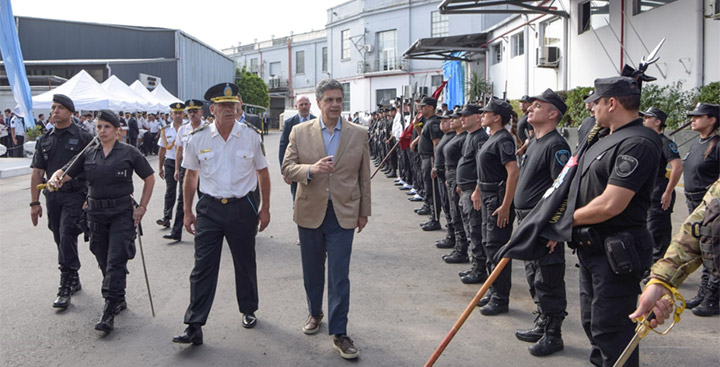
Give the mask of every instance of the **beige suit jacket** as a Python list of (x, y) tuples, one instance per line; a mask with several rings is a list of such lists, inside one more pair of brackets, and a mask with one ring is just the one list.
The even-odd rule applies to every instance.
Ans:
[(333, 207), (340, 226), (345, 229), (357, 228), (358, 216), (371, 216), (371, 199), (369, 153), (369, 146), (366, 129), (342, 119), (340, 142), (333, 160), (334, 165), (333, 172), (329, 174), (314, 174), (311, 180), (307, 178), (310, 166), (322, 158), (327, 156), (322, 135), (320, 118), (315, 119), (296, 125), (291, 131), (282, 166), (282, 175), (292, 181), (298, 182), (293, 219), (298, 226), (315, 229), (320, 227), (324, 219), (330, 194), (332, 194)]

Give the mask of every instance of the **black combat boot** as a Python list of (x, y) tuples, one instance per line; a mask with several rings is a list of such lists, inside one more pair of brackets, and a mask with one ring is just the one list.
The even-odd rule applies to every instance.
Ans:
[(110, 333), (114, 328), (114, 318), (118, 310), (118, 302), (114, 300), (106, 299), (102, 317), (95, 325), (95, 330), (102, 331), (106, 333)]
[(516, 330), (515, 334), (516, 338), (522, 341), (530, 342), (534, 343), (541, 339), (544, 334), (545, 327), (547, 324), (547, 317), (543, 314), (538, 312), (534, 322), (536, 323), (533, 328), (525, 330)]
[(707, 287), (708, 285), (706, 280), (702, 279), (697, 293), (696, 296), (686, 302), (686, 309), (692, 309), (698, 306), (704, 299), (707, 292)]
[(443, 260), (447, 263), (452, 264), (464, 263), (468, 263), (469, 262), (469, 258), (466, 254), (462, 253), (456, 249), (453, 252), (445, 256), (443, 256)]
[(54, 308), (66, 309), (70, 304), (71, 297), (72, 291), (71, 292), (72, 272), (61, 272), (60, 285), (58, 290), (57, 297), (54, 302), (53, 305)]
[(71, 273), (70, 286), (70, 290), (71, 294), (75, 294), (78, 291), (82, 289), (82, 287), (79, 279), (79, 275), (77, 271), (76, 270)]
[(476, 306), (479, 307), (483, 307), (487, 305), (490, 301), (492, 296), (492, 293), (488, 291), (485, 296), (482, 297), (478, 302)]
[(709, 288), (710, 289), (706, 289), (706, 293), (704, 298), (700, 305), (692, 309), (693, 314), (703, 317), (712, 316), (720, 314), (719, 297), (719, 289), (713, 289), (711, 284)]
[(173, 337), (172, 341), (175, 343), (199, 345), (203, 344), (203, 336), (202, 329), (200, 324), (189, 324), (183, 333), (183, 334)]
[(435, 244), (437, 248), (445, 249), (450, 248), (454, 248), (456, 244), (456, 239), (453, 231), (452, 236), (449, 232), (443, 240), (437, 240)]
[(564, 344), (561, 335), (561, 327), (565, 316), (563, 315), (547, 315), (547, 322), (544, 334), (540, 340), (536, 343), (528, 348), (529, 352), (534, 356), (547, 356), (564, 349)]

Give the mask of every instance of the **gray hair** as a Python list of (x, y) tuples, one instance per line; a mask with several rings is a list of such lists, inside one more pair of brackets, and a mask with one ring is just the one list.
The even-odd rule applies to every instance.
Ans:
[(340, 90), (343, 94), (344, 98), (344, 91), (343, 87), (341, 83), (334, 79), (326, 79), (319, 82), (316, 87), (316, 99), (321, 100), (323, 95), (325, 91), (332, 90)]

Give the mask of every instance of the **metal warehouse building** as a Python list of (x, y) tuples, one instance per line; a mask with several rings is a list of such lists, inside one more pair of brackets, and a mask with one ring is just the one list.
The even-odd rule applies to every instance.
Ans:
[[(201, 98), (209, 86), (221, 82), (235, 80), (234, 61), (221, 52), (180, 30), (163, 28), (114, 25), (24, 17), (16, 17), (19, 38), (33, 94), (42, 92), (70, 78), (83, 68), (100, 83), (113, 74), (129, 85), (139, 79), (151, 90), (159, 80), (170, 93), (181, 99)], [(9, 91), (7, 78), (0, 74), (0, 85), (5, 86), (0, 93), (4, 95)]]

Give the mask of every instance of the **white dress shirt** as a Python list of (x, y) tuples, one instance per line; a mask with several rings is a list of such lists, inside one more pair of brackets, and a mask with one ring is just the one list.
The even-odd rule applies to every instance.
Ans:
[[(172, 124), (160, 131), (160, 135), (157, 146), (166, 148), (165, 159), (175, 159), (176, 155), (176, 151), (175, 146), (176, 145), (177, 131)], [(162, 137), (164, 133), (164, 138)]]

